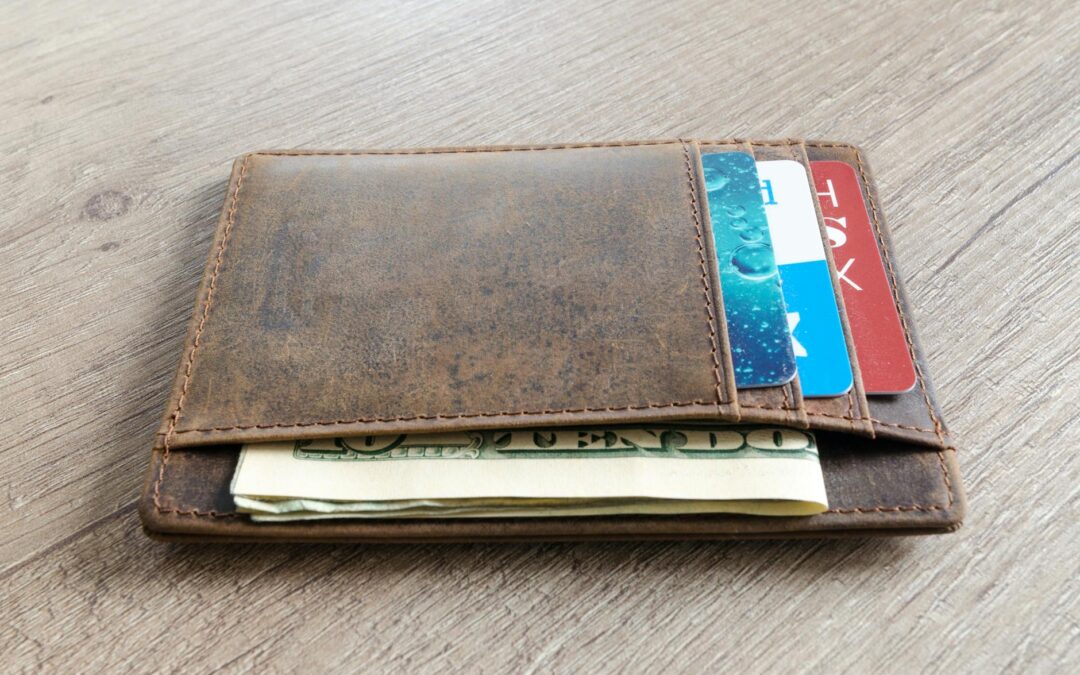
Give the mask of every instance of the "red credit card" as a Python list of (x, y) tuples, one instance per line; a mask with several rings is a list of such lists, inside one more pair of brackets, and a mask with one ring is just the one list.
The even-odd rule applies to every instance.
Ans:
[(863, 198), (862, 186), (853, 167), (840, 161), (811, 161), (811, 169), (838, 274), (864, 387), (868, 394), (895, 394), (911, 390), (917, 381), (907, 341), (898, 314), (892, 291)]

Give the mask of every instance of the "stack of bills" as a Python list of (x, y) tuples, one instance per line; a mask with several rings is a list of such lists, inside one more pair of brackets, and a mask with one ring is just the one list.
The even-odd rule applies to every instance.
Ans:
[(827, 501), (815, 438), (806, 431), (782, 428), (688, 425), (678, 426), (494, 430), (321, 439), (244, 445), (231, 487), (238, 509), (263, 522), (341, 518), (430, 518), (580, 516), (635, 514), (735, 513), (761, 515), (809, 515), (827, 510)]

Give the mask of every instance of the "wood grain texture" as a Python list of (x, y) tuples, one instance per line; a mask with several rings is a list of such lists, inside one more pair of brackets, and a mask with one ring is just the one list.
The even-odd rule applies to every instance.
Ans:
[[(1080, 453), (1076, 452), (1080, 313), (1075, 257), (1080, 245), (1080, 16), (1071, 2), (842, 3), (586, 2), (375, 3), (4, 2), (0, 15), (0, 456), (0, 664), (21, 671), (165, 670), (554, 672), (623, 670), (868, 672), (959, 671), (1063, 672), (1080, 665)], [(157, 545), (141, 536), (134, 507), (233, 157), (259, 148), (341, 148), (601, 140), (670, 137), (823, 137), (861, 144), (873, 165), (947, 420), (958, 438), (971, 511), (965, 529), (953, 536), (903, 541), (420, 547), (188, 547)]]

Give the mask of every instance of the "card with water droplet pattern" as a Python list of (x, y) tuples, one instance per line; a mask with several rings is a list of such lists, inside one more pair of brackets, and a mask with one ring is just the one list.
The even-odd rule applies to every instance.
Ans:
[(777, 386), (791, 381), (796, 373), (796, 363), (787, 323), (787, 316), (755, 162), (751, 155), (739, 152), (703, 153), (702, 161), (734, 371), (736, 386), (742, 388)]

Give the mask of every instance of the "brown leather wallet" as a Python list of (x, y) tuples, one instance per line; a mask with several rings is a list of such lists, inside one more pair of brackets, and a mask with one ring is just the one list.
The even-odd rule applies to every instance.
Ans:
[[(270, 151), (247, 154), (236, 161), (166, 412), (156, 437), (140, 511), (145, 531), (158, 539), (199, 541), (406, 541), (732, 538), (927, 533), (955, 530), (962, 520), (964, 499), (955, 458), (913, 330), (869, 170), (859, 149), (842, 143), (673, 140), (563, 145), (354, 151)], [(687, 419), (780, 424), (817, 431), (830, 511), (810, 517), (713, 515), (333, 521), (254, 523), (236, 511), (228, 489), (241, 444), (246, 442), (399, 432), (672, 421)], [(847, 396), (804, 399), (797, 381), (776, 388), (735, 390), (699, 153), (722, 149), (746, 151), (761, 159), (834, 160), (849, 163), (861, 178), (868, 208), (917, 372), (916, 388), (902, 395), (866, 396), (853, 358), (855, 385)]]

